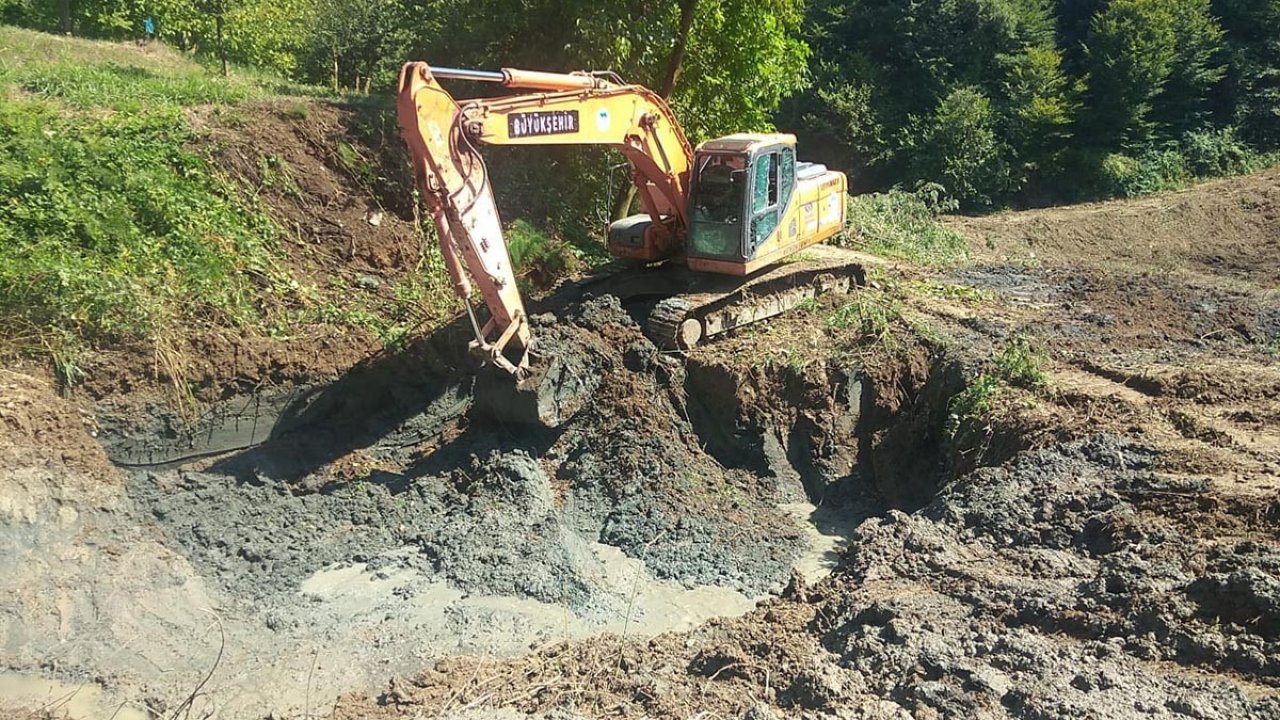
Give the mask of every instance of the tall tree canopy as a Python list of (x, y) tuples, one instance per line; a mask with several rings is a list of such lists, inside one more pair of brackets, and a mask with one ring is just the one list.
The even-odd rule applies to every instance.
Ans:
[[(611, 70), (667, 95), (694, 142), (720, 134), (778, 126), (801, 135), (801, 154), (848, 171), (854, 190), (927, 186), (968, 207), (1150, 190), (1190, 174), (1239, 171), (1280, 146), (1280, 0), (582, 0), (0, 0), (0, 21), (102, 37), (139, 37), (144, 17), (153, 16), (161, 40), (195, 52), (212, 50), (214, 4), (223, 10), (229, 54), (235, 62), (274, 68), (299, 80), (388, 94), (401, 63), (410, 58), (457, 66)], [(582, 209), (604, 179), (601, 154), (549, 151), (526, 170), (531, 183), (548, 161), (559, 163), (564, 184), (544, 209), (549, 216)]]

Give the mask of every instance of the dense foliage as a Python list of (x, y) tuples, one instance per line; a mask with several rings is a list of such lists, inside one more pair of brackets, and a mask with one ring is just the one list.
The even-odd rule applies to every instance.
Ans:
[[(216, 16), (222, 17), (227, 50), (234, 62), (273, 69), (303, 81), (375, 93), (387, 93), (401, 62), (415, 57), (457, 66), (610, 69), (669, 95), (693, 141), (728, 132), (781, 126), (802, 136), (802, 152), (850, 172), (856, 190), (942, 186), (946, 198), (968, 208), (1147, 192), (1179, 185), (1189, 179), (1248, 170), (1280, 147), (1280, 0), (695, 0), (604, 2), (570, 0), (0, 0), (0, 20), (97, 37), (140, 37), (145, 17), (153, 17), (161, 41), (207, 54), (215, 45)], [(582, 230), (610, 204), (603, 153), (559, 150), (537, 156), (534, 167), (559, 164), (551, 190), (529, 204), (531, 218)]]
[(1195, 177), (1246, 171), (1280, 143), (1280, 0), (813, 0), (804, 32), (812, 47), (813, 86), (787, 103), (780, 124), (818, 137), (825, 153), (851, 172), (857, 188), (940, 183), (951, 197), (970, 208), (1015, 201), (1044, 202), (1113, 194), (1136, 194), (1175, 186)]
[(262, 321), (261, 301), (288, 292), (276, 265), (277, 231), (272, 223), (210, 171), (204, 158), (189, 146), (193, 136), (183, 110), (191, 105), (228, 104), (265, 93), (251, 83), (224, 81), (170, 54), (158, 54), (139, 65), (136, 53), (120, 52), (110, 45), (73, 47), (45, 36), (0, 28), (0, 168), (0, 354), (16, 349), (42, 351), (56, 359), (66, 378), (74, 378), (75, 356), (83, 342), (158, 335), (167, 330), (199, 323), (241, 327)]

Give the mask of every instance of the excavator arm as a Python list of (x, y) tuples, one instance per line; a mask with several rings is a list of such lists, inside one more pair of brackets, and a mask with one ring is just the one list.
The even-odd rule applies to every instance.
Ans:
[[(642, 86), (624, 85), (613, 76), (580, 73), (560, 74), (505, 69), (495, 72), (430, 68), (426, 63), (412, 62), (403, 66), (398, 86), (398, 119), (411, 156), (416, 181), (437, 229), (444, 259), (455, 291), (465, 302), (477, 339), (471, 345), (488, 360), (516, 375), (528, 368), (532, 338), (485, 166), (476, 144), (511, 145), (602, 145), (618, 149), (630, 162), (639, 200), (650, 221), (642, 244), (624, 251), (627, 256), (645, 260), (659, 260), (675, 254), (688, 227), (687, 195), (692, 152), (669, 106), (656, 94)], [(440, 85), (437, 78), (483, 81), (535, 92), (511, 96), (458, 101)], [(474, 282), (490, 311), (490, 319), (481, 327), (469, 305)]]

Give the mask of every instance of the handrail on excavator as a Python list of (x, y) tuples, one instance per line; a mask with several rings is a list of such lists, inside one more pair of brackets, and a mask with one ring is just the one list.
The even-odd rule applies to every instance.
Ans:
[(512, 89), (545, 90), (550, 91), (584, 89), (605, 87), (610, 84), (597, 75), (585, 73), (556, 73), (505, 68), (496, 71), (440, 67), (431, 67), (431, 73), (438, 78), (493, 83)]

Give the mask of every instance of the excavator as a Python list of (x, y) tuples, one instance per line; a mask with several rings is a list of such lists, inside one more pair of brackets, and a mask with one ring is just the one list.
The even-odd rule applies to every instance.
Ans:
[[(628, 161), (641, 213), (612, 222), (606, 235), (609, 253), (633, 266), (630, 271), (608, 272), (607, 291), (625, 300), (643, 298), (649, 310), (643, 324), (646, 334), (662, 349), (687, 351), (702, 340), (785, 311), (818, 294), (846, 290), (862, 280), (860, 264), (849, 254), (824, 246), (801, 253), (838, 233), (845, 227), (846, 175), (797, 160), (795, 136), (777, 133), (739, 133), (704, 142), (693, 150), (673, 112), (661, 96), (642, 86), (625, 83), (613, 72), (554, 73), (506, 68), (495, 71), (433, 67), (422, 61), (404, 64), (398, 82), (397, 115), (422, 198), (433, 219), (451, 284), (465, 304), (475, 338), (470, 348), (486, 362), (522, 379), (529, 371), (535, 341), (511, 262), (480, 145), (594, 145), (617, 149)], [(489, 83), (524, 93), (458, 100), (440, 84), (441, 80)], [(483, 326), (470, 303), (475, 288), (489, 309)]]

